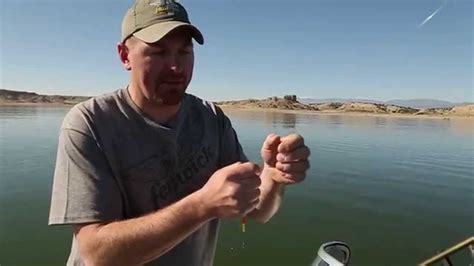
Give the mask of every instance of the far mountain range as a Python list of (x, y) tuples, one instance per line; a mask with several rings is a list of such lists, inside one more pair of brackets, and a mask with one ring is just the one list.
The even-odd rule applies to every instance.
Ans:
[(429, 108), (449, 108), (461, 105), (472, 104), (472, 102), (455, 103), (447, 101), (432, 99), (396, 99), (387, 101), (383, 101), (368, 99), (361, 99), (339, 98), (331, 98), (321, 99), (313, 98), (303, 97), (298, 99), (299, 101), (306, 104), (316, 103), (339, 102), (343, 103), (352, 102), (375, 103), (396, 105), (414, 108), (420, 109)]
[[(387, 101), (383, 101), (368, 99), (337, 98), (328, 98), (322, 99), (306, 97), (298, 97), (297, 100), (304, 104), (338, 103), (366, 103), (379, 104), (394, 105), (418, 109), (435, 108), (450, 108), (462, 105), (472, 104), (472, 100), (471, 102), (456, 103), (434, 99), (396, 99)], [(51, 95), (43, 95), (32, 92), (8, 90), (0, 89), (0, 103), (28, 103), (51, 104), (66, 104), (71, 105), (90, 98), (86, 96), (73, 96)], [(265, 99), (261, 99), (261, 101), (265, 101)]]

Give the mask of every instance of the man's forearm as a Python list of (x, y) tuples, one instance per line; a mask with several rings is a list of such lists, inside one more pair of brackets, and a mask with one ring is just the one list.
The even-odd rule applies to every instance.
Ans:
[(172, 248), (195, 231), (206, 222), (212, 218), (204, 208), (200, 204), (199, 191), (198, 191), (167, 207), (151, 214), (142, 217), (121, 221), (114, 222), (103, 225), (90, 225), (80, 228), (76, 233), (80, 251), (82, 256), (85, 260), (86, 264), (97, 265), (132, 265), (143, 264), (156, 258), (162, 255)]
[(273, 168), (269, 167), (265, 165), (260, 176), (262, 183), (260, 187), (261, 193), (260, 202), (257, 208), (248, 215), (250, 217), (261, 223), (266, 223), (278, 210), (281, 204), (283, 197), (285, 185), (277, 183), (273, 181), (272, 175), (278, 174), (277, 170)]

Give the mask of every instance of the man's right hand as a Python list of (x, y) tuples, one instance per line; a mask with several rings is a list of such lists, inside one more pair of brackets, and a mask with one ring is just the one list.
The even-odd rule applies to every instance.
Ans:
[(259, 175), (260, 169), (257, 165), (249, 162), (244, 163), (238, 162), (218, 170), (210, 177), (208, 181), (198, 192), (200, 195), (203, 205), (212, 217), (223, 218), (234, 218), (243, 217), (256, 208), (259, 202), (260, 191), (259, 187), (261, 183)]

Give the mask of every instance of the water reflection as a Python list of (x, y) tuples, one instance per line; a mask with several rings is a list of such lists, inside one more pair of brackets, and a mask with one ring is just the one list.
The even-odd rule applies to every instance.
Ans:
[(474, 119), (458, 118), (452, 118), (448, 119), (444, 119), (443, 122), (447, 124), (452, 132), (457, 135), (461, 137), (466, 137), (470, 138), (471, 142), (471, 148), (474, 144)]
[(3, 119), (23, 119), (34, 118), (40, 116), (55, 116), (64, 114), (73, 106), (13, 106), (0, 106), (0, 117)]
[(225, 112), (231, 118), (239, 120), (252, 121), (258, 122), (261, 126), (262, 123), (268, 126), (275, 127), (282, 127), (286, 129), (295, 129), (297, 124), (304, 122), (304, 117), (299, 114), (291, 113), (287, 113), (275, 111), (266, 111), (246, 110), (226, 109)]
[(271, 122), (274, 127), (279, 126), (280, 126), (286, 129), (295, 129), (296, 127), (296, 123), (297, 115), (292, 113), (273, 113), (271, 116)]
[[(284, 135), (290, 133), (297, 132), (303, 135), (317, 135), (319, 139), (330, 139), (329, 134), (333, 136), (337, 134), (345, 143), (348, 138), (358, 143), (362, 142), (371, 147), (375, 145), (397, 149), (401, 143), (409, 144), (408, 148), (418, 146), (421, 142), (432, 145), (437, 145), (433, 142), (443, 142), (448, 139), (451, 133), (458, 137), (456, 141), (461, 142), (468, 148), (474, 146), (474, 119), (470, 118), (415, 117), (337, 114), (291, 113), (264, 111), (230, 109), (225, 111), (239, 131), (246, 132), (252, 132), (248, 137), (260, 141), (263, 135), (272, 132)], [(389, 138), (382, 137), (389, 136)]]
[[(225, 110), (237, 131), (241, 143), (250, 160), (260, 163), (260, 149), (267, 133), (273, 131), (282, 135), (294, 131), (301, 133), (312, 150), (311, 167), (305, 184), (288, 188), (283, 208), (273, 220), (264, 226), (252, 225), (248, 233), (242, 235), (238, 229), (239, 221), (232, 221), (222, 226), (216, 258), (217, 265), (303, 265), (313, 257), (313, 248), (330, 239), (344, 239), (358, 251), (356, 265), (374, 265), (373, 253), (393, 265), (411, 265), (434, 253), (437, 248), (472, 235), (472, 208), (467, 202), (473, 202), (472, 147), (474, 121), (467, 119), (418, 118), (330, 114), (307, 114), (257, 111)], [(0, 233), (0, 263), (11, 261), (13, 265), (27, 265), (34, 261), (42, 265), (61, 264), (50, 259), (65, 260), (69, 250), (70, 231), (57, 235), (58, 229), (52, 230), (45, 225), (49, 208), (49, 199), (60, 123), (68, 108), (0, 108), (0, 201), (5, 206), (16, 206), (2, 211), (1, 224), (13, 229)], [(270, 254), (275, 248), (267, 243), (278, 243), (279, 249), (295, 256), (262, 258), (262, 254)], [(240, 244), (244, 236), (246, 247), (238, 252), (228, 250)], [(22, 256), (25, 250), (38, 250), (36, 258)], [(300, 244), (295, 246), (290, 239), (298, 239)], [(456, 227), (448, 226), (455, 219)], [(367, 235), (367, 228), (376, 233)], [(44, 239), (50, 240), (45, 246)]]

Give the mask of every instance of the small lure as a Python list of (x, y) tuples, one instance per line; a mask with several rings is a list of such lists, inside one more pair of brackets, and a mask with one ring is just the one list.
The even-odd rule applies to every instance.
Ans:
[(244, 234), (246, 231), (246, 227), (247, 219), (246, 217), (242, 217), (241, 220), (241, 229)]

